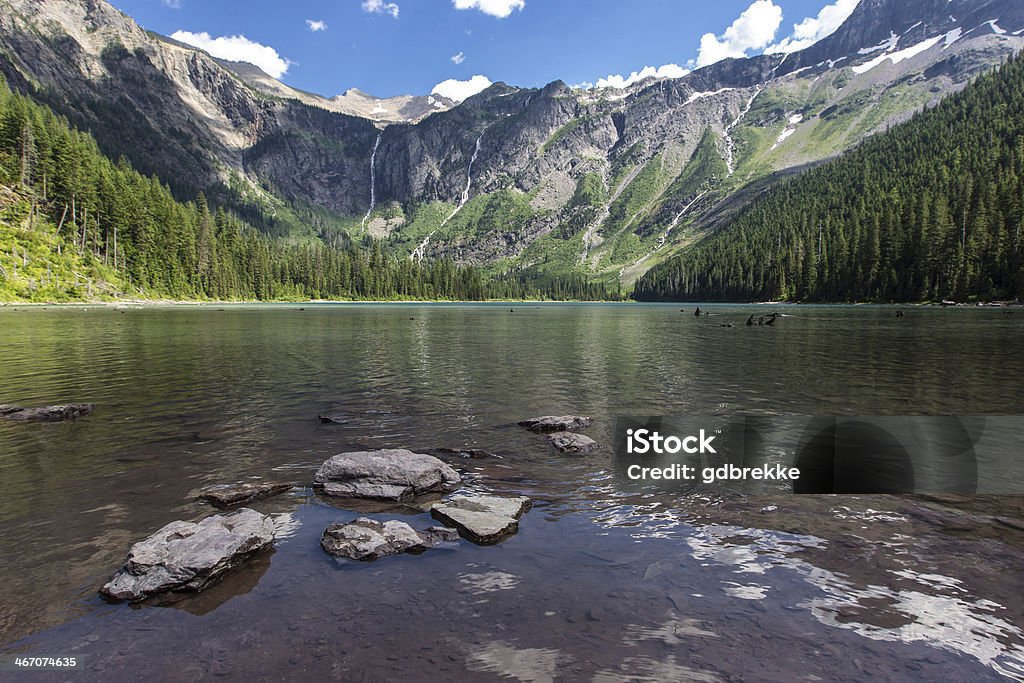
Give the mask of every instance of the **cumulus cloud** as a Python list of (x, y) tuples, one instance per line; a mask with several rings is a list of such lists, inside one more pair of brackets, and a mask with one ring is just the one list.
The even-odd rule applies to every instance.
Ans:
[(326, 31), (328, 27), (325, 21), (321, 20), (315, 20), (307, 19), (306, 23), (310, 31), (315, 32), (319, 32)]
[(522, 10), (525, 6), (525, 0), (452, 0), (454, 7), (459, 10), (476, 9), (486, 14), (500, 18), (505, 18), (509, 16), (513, 10)]
[(774, 39), (782, 20), (782, 9), (770, 0), (755, 0), (726, 30), (721, 37), (708, 33), (702, 36), (700, 43), (700, 49), (696, 62), (698, 68), (729, 58), (737, 58), (746, 56), (747, 51), (763, 49)]
[(364, 0), (362, 3), (362, 8), (366, 13), (388, 14), (397, 20), (399, 18), (400, 8), (396, 3), (390, 2), (386, 2), (383, 0)]
[(170, 8), (177, 9), (181, 9), (181, 0), (161, 0), (163, 5)]
[(659, 67), (646, 66), (639, 71), (634, 71), (627, 77), (620, 75), (608, 75), (607, 77), (598, 79), (596, 87), (601, 88), (610, 87), (622, 89), (650, 77), (665, 78), (679, 78), (687, 75), (691, 71), (676, 64), (667, 64)]
[(454, 79), (449, 79), (437, 84), (432, 90), (430, 94), (437, 94), (457, 102), (460, 102), (484, 90), (492, 84), (488, 77), (481, 75), (474, 75), (471, 79), (462, 81)]
[(201, 49), (215, 57), (226, 60), (254, 64), (274, 78), (280, 78), (286, 74), (291, 63), (288, 59), (281, 57), (274, 48), (251, 41), (242, 35), (234, 36), (212, 37), (206, 32), (196, 33), (180, 30), (170, 35), (173, 39)]
[(465, 59), (464, 53), (460, 51), (460, 52), (450, 57), (450, 60), (457, 65), (462, 64)]
[(846, 20), (858, 5), (861, 0), (837, 0), (833, 4), (827, 5), (814, 17), (806, 17), (799, 23), (794, 25), (792, 34), (778, 43), (767, 48), (765, 52), (777, 52), (790, 53), (804, 49), (835, 32)]

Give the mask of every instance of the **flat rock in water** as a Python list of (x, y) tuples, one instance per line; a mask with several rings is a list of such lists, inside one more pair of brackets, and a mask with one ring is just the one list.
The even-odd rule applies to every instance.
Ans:
[(592, 418), (585, 416), (565, 415), (567, 416), (546, 416), (524, 420), (517, 423), (520, 426), (532, 431), (540, 433), (547, 433), (569, 431), (574, 431), (588, 427), (592, 424)]
[(195, 523), (176, 521), (170, 523), (148, 538), (134, 545), (130, 551), (124, 566), (99, 592), (112, 599), (137, 601), (171, 591), (199, 591), (214, 582), (227, 572), (246, 561), (250, 557), (272, 544), (275, 534), (273, 520), (251, 509), (244, 508), (228, 515), (214, 515)]
[(337, 455), (324, 462), (314, 477), (314, 483), (330, 496), (397, 501), (429, 493), (453, 491), (461, 485), (461, 477), (453, 468), (433, 456), (414, 453), (404, 449), (384, 449), (386, 450), (351, 452)]
[(250, 482), (248, 483), (229, 484), (210, 487), (200, 492), (199, 498), (219, 508), (226, 508), (244, 504), (257, 500), (274, 496), (291, 490), (294, 485), (272, 482)]
[(491, 544), (499, 542), (518, 531), (518, 518), (531, 507), (531, 500), (527, 497), (504, 497), (481, 495), (473, 496), (458, 496), (444, 502), (434, 504), (431, 509), (432, 516), (442, 522), (455, 527), (462, 536), (475, 543), (482, 544)]
[(442, 527), (431, 527), (423, 531), (417, 531), (404, 522), (396, 520), (381, 522), (367, 518), (358, 518), (352, 522), (343, 524), (339, 523), (331, 524), (325, 531), (321, 540), (321, 545), (325, 551), (334, 556), (363, 561), (369, 561), (390, 555), (409, 552), (413, 553), (422, 552), (443, 542), (458, 541), (459, 535), (455, 530)]
[(18, 406), (8, 405), (0, 405), (0, 417), (14, 420), (36, 422), (50, 422), (71, 420), (91, 414), (97, 405), (81, 403), (33, 408), (23, 408)]
[(549, 441), (554, 448), (563, 453), (588, 453), (600, 448), (600, 444), (594, 440), (587, 436), (570, 432), (556, 432), (548, 436)]

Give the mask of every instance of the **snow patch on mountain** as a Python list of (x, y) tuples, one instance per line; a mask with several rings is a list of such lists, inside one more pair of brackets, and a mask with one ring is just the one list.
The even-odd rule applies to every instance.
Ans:
[(851, 67), (854, 73), (858, 74), (862, 74), (878, 66), (887, 60), (895, 64), (913, 57), (929, 49), (938, 43), (945, 36), (937, 36), (920, 42), (906, 49), (881, 55), (863, 64)]

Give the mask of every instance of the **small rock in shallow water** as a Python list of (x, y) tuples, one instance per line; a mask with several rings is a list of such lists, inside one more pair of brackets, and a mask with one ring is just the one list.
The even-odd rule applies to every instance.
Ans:
[(600, 444), (587, 436), (570, 432), (557, 432), (548, 436), (549, 441), (554, 448), (563, 453), (588, 453), (598, 449)]
[(592, 418), (585, 416), (565, 415), (567, 416), (546, 416), (528, 419), (517, 422), (518, 426), (523, 427), (531, 431), (542, 433), (569, 431), (574, 431), (588, 427), (592, 424)]
[(225, 508), (245, 504), (253, 501), (278, 495), (292, 489), (294, 485), (272, 482), (253, 482), (249, 483), (228, 484), (216, 486), (205, 489), (200, 493), (199, 498), (218, 508)]
[(0, 406), (0, 416), (14, 420), (36, 422), (50, 422), (71, 420), (91, 414), (95, 410), (96, 404), (69, 404), (36, 408), (22, 408), (17, 406), (7, 405)]
[(459, 537), (456, 531), (442, 527), (431, 527), (420, 533), (404, 522), (396, 520), (381, 522), (367, 518), (359, 518), (352, 522), (343, 524), (337, 523), (330, 525), (325, 531), (321, 540), (321, 545), (325, 551), (334, 556), (343, 557), (354, 560), (369, 561), (390, 555), (408, 552), (422, 552), (443, 542), (457, 541)]
[(411, 497), (434, 492), (451, 492), (461, 485), (461, 477), (453, 468), (433, 456), (415, 453), (402, 449), (384, 449), (386, 450), (351, 452), (337, 455), (323, 463), (314, 478), (314, 484), (330, 496), (398, 501)]
[(436, 448), (429, 451), (431, 454), (442, 455), (454, 455), (462, 458), (473, 459), (501, 459), (498, 455), (481, 449), (471, 448), (456, 449), (452, 448)]
[(136, 601), (171, 591), (199, 591), (214, 582), (227, 572), (270, 545), (275, 540), (273, 519), (250, 509), (244, 508), (228, 515), (214, 515), (195, 523), (176, 521), (170, 523), (148, 538), (132, 546), (123, 568), (100, 590), (101, 594), (113, 599)]
[(432, 516), (442, 522), (457, 528), (462, 536), (475, 543), (482, 544), (494, 544), (518, 532), (518, 518), (531, 507), (531, 500), (527, 497), (505, 497), (478, 495), (476, 496), (458, 496), (444, 502), (434, 504), (431, 509)]

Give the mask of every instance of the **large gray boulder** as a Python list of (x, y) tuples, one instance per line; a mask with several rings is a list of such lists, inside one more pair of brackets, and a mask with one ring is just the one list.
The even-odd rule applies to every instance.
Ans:
[(402, 449), (387, 449), (376, 451), (349, 452), (337, 455), (324, 462), (315, 475), (314, 484), (330, 496), (396, 501), (429, 493), (453, 491), (461, 485), (461, 477), (453, 468), (433, 456), (415, 453)]
[(91, 414), (95, 409), (95, 404), (87, 403), (50, 406), (35, 408), (24, 408), (12, 405), (0, 405), (0, 416), (12, 420), (35, 422), (51, 422), (71, 420)]
[(227, 484), (209, 487), (200, 492), (199, 498), (220, 509), (233, 507), (249, 503), (253, 501), (278, 495), (292, 489), (294, 485), (277, 482), (245, 482), (234, 484)]
[(518, 518), (531, 507), (531, 500), (527, 497), (503, 497), (483, 495), (455, 496), (450, 500), (434, 504), (431, 509), (432, 516), (445, 524), (455, 527), (462, 536), (475, 543), (482, 544), (494, 544), (518, 532)]
[(274, 539), (274, 525), (272, 519), (251, 509), (244, 508), (228, 515), (214, 515), (195, 523), (180, 521), (172, 522), (131, 548), (123, 568), (100, 590), (101, 594), (113, 599), (136, 601), (171, 591), (199, 591), (216, 581), (227, 572), (246, 561), (250, 557), (271, 545)]
[(574, 431), (588, 427), (592, 424), (592, 418), (586, 416), (567, 415), (563, 416), (546, 416), (528, 419), (520, 421), (516, 424), (531, 431), (542, 433), (547, 433), (569, 431)]
[(443, 542), (458, 541), (459, 535), (455, 530), (442, 527), (431, 527), (420, 533), (404, 522), (396, 520), (381, 522), (367, 518), (359, 518), (349, 523), (334, 523), (325, 530), (321, 540), (321, 547), (331, 555), (355, 560), (370, 561), (389, 555), (409, 552), (414, 553), (424, 551)]
[(594, 440), (587, 436), (570, 432), (556, 432), (548, 436), (548, 440), (555, 449), (563, 453), (570, 453), (579, 454), (591, 452), (600, 448), (600, 444)]

